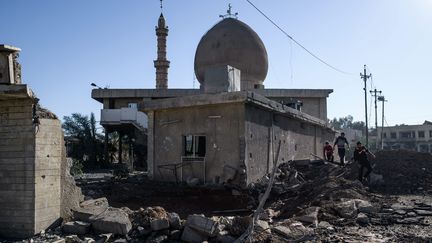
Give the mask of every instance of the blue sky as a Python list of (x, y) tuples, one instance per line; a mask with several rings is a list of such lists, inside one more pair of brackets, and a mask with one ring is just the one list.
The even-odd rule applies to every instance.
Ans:
[[(368, 89), (378, 88), (390, 102), (386, 102), (386, 120), (389, 125), (400, 124), (418, 124), (426, 120), (432, 120), (431, 98), (432, 40), (432, 0), (324, 0), (320, 1), (306, 0), (289, 1), (285, 0), (252, 0), (255, 4), (304, 46), (332, 65), (352, 74), (347, 75), (336, 72), (320, 63), (293, 43), (263, 17), (244, 0), (164, 0), (164, 14), (170, 30), (168, 38), (168, 58), (171, 62), (169, 73), (169, 88), (190, 88), (199, 84), (194, 80), (193, 63), (196, 46), (204, 33), (220, 20), (219, 15), (225, 13), (228, 3), (232, 3), (234, 11), (239, 13), (239, 19), (252, 27), (262, 39), (267, 48), (269, 59), (269, 73), (264, 83), (267, 88), (317, 88), (334, 89), (328, 100), (328, 118), (353, 115), (355, 120), (364, 120), (363, 83), (359, 75), (366, 63), (373, 75), (373, 83), (368, 81)], [(92, 82), (112, 88), (154, 88), (155, 72), (152, 61), (156, 58), (156, 40), (154, 28), (160, 13), (159, 0), (73, 0), (41, 0), (37, 1), (15, 0), (2, 0), (0, 42), (22, 48), (20, 59), (23, 69), (23, 80), (37, 93), (43, 105), (62, 117), (75, 112), (86, 114), (94, 111), (98, 117), (101, 105), (90, 97)]]

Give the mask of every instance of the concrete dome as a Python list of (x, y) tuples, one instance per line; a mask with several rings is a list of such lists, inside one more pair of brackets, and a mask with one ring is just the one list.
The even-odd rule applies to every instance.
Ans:
[(262, 41), (254, 30), (244, 23), (234, 18), (225, 18), (210, 29), (201, 39), (196, 50), (194, 67), (197, 78), (202, 85), (204, 81), (204, 72), (209, 67), (217, 65), (229, 65), (238, 69), (241, 71), (241, 90), (254, 88), (254, 85), (262, 85), (268, 70), (268, 59), (266, 50)]

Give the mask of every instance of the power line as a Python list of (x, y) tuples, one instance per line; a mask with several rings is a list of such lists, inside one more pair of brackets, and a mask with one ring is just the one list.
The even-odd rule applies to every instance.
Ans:
[(334, 70), (341, 73), (348, 75), (354, 75), (351, 73), (349, 73), (339, 69), (333, 66), (322, 59), (310, 51), (305, 47), (297, 41), (284, 30), (271, 19), (262, 11), (257, 7), (249, 0), (245, 0), (260, 13), (277, 28), (286, 36), (290, 39), (300, 47), (308, 53), (313, 57), (322, 63)]

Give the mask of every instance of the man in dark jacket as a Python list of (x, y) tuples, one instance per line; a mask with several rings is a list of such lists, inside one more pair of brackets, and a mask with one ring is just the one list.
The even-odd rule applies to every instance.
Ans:
[[(370, 153), (368, 149), (361, 144), (361, 142), (357, 142), (357, 146), (354, 152), (354, 160), (358, 162), (360, 164), (359, 177), (360, 182), (362, 182), (364, 178), (368, 177), (371, 172), (372, 172), (372, 168), (368, 159), (368, 154), (373, 155), (371, 156), (376, 157), (371, 153)], [(363, 175), (363, 171), (365, 167), (367, 170), (365, 175)]]
[(340, 136), (337, 137), (334, 143), (334, 146), (335, 148), (337, 144), (338, 152), (338, 154), (340, 158), (340, 165), (343, 166), (344, 166), (345, 158), (345, 144), (347, 144), (349, 149), (349, 144), (346, 138), (345, 139), (345, 134), (343, 131)]

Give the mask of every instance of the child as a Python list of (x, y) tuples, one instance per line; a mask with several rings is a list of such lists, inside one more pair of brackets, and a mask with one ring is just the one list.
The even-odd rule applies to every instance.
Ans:
[(327, 161), (333, 162), (334, 158), (333, 153), (333, 147), (328, 143), (330, 142), (326, 141), (325, 144), (323, 151), (324, 155), (324, 159)]

